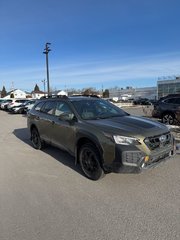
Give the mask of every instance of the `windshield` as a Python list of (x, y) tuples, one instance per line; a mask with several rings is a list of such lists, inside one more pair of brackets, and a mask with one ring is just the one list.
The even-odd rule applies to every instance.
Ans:
[(101, 99), (92, 100), (92, 99), (90, 100), (80, 100), (72, 101), (72, 103), (74, 106), (76, 110), (81, 117), (82, 119), (87, 120), (100, 119), (104, 119), (114, 117), (120, 117), (128, 115), (128, 114), (121, 109), (110, 103)]

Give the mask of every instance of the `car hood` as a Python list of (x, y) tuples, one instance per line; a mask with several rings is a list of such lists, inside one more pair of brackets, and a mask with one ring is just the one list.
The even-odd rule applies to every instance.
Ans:
[(112, 134), (119, 134), (131, 136), (142, 136), (146, 137), (149, 136), (153, 136), (161, 134), (168, 132), (168, 128), (165, 125), (158, 122), (147, 119), (148, 118), (138, 117), (129, 115), (127, 116), (110, 118), (106, 119), (90, 120), (87, 122), (95, 127), (96, 127), (102, 131), (111, 133)]

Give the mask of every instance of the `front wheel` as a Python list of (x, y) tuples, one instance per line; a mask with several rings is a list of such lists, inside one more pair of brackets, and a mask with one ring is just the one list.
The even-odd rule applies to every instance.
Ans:
[(164, 114), (162, 118), (162, 122), (165, 124), (169, 124), (170, 125), (174, 124), (175, 117), (174, 116), (172, 113), (167, 113), (165, 114)]
[(100, 155), (98, 150), (97, 149), (94, 145), (90, 143), (85, 143), (80, 149), (79, 155), (79, 159), (80, 165), (84, 173), (89, 179), (94, 180), (98, 180), (104, 176), (104, 172), (100, 164)]
[(38, 130), (35, 128), (34, 127), (31, 131), (31, 140), (34, 148), (39, 150), (42, 149), (43, 145), (43, 142), (42, 142), (40, 137), (39, 134)]

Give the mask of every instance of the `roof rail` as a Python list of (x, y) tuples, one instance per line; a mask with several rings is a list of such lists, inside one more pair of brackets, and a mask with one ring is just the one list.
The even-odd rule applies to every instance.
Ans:
[(69, 97), (82, 97), (80, 96), (84, 97), (88, 97), (99, 98), (99, 96), (95, 95), (91, 94), (93, 95), (89, 94), (91, 95), (85, 94), (79, 94), (77, 95), (72, 95)]
[(43, 96), (39, 99), (43, 99), (56, 98), (60, 98), (67, 99), (69, 98), (65, 95), (50, 95), (48, 96)]

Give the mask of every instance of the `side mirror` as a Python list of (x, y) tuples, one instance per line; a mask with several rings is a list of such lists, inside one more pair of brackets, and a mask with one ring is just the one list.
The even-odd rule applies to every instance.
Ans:
[(75, 115), (73, 113), (69, 112), (66, 112), (62, 114), (59, 116), (59, 119), (63, 121), (67, 121), (71, 122), (71, 121), (75, 120)]

